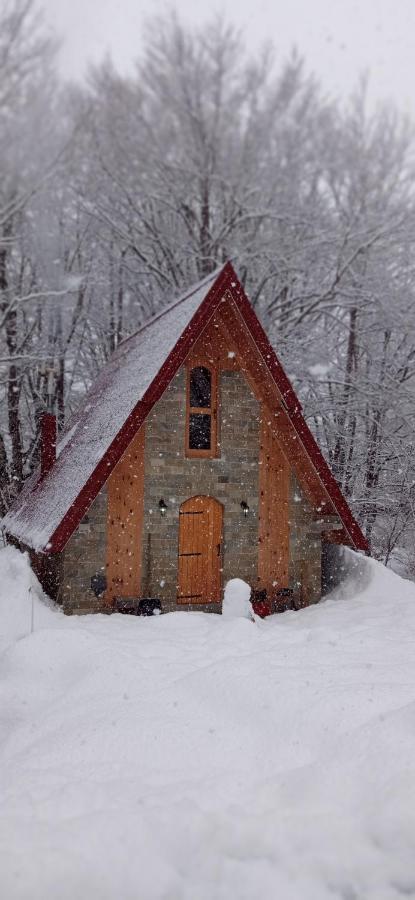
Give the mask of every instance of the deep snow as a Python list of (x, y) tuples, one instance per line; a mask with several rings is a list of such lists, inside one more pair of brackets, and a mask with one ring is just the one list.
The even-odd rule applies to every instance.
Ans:
[(415, 896), (415, 587), (375, 562), (359, 560), (360, 573), (351, 574), (345, 586), (320, 606), (259, 621), (183, 612), (143, 620), (127, 616), (68, 618), (35, 598), (33, 634), (28, 586), (37, 587), (24, 559), (13, 549), (0, 551), (0, 630), (3, 636), (0, 664), (0, 894), (3, 900), (160, 900), (390, 900)]

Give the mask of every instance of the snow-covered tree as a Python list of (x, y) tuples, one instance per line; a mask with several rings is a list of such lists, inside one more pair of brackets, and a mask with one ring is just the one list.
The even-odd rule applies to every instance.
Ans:
[(0, 376), (0, 494), (4, 506), (36, 462), (39, 412), (47, 408), (57, 412), (60, 425), (117, 344), (181, 290), (230, 258), (235, 263), (257, 310), (301, 396), (306, 415), (334, 471), (380, 557), (389, 558), (396, 545), (412, 544), (415, 525), (413, 501), (415, 475), (413, 462), (415, 329), (413, 293), (414, 273), (413, 131), (391, 107), (368, 111), (363, 80), (346, 106), (327, 99), (296, 53), (281, 63), (269, 47), (252, 61), (237, 30), (215, 17), (198, 30), (185, 28), (175, 15), (149, 23), (134, 76), (122, 77), (107, 60), (90, 72), (86, 85), (61, 86), (53, 69), (53, 46), (31, 0), (11, 0), (0, 7)]

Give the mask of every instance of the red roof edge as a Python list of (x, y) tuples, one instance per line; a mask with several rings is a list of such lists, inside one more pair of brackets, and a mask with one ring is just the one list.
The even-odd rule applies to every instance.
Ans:
[(45, 550), (48, 554), (60, 552), (86, 512), (134, 436), (186, 358), (193, 344), (199, 337), (221, 300), (224, 291), (228, 288), (281, 394), (293, 426), (329, 496), (355, 548), (369, 553), (369, 546), (319, 448), (302, 414), (301, 405), (289, 380), (250, 303), (232, 265), (227, 262), (150, 386), (136, 405), (76, 499), (53, 534)]
[(48, 553), (56, 553), (62, 551), (69, 538), (78, 525), (107, 479), (112, 470), (124, 453), (133, 437), (144, 422), (154, 405), (158, 401), (179, 368), (215, 310), (222, 297), (224, 289), (231, 287), (231, 281), (237, 277), (230, 263), (226, 263), (204, 299), (150, 386), (133, 409), (115, 438), (62, 520), (44, 549)]
[(356, 549), (369, 553), (370, 549), (369, 544), (355, 518), (338, 484), (302, 414), (302, 407), (288, 378), (239, 280), (237, 280), (237, 289), (235, 293), (235, 297), (238, 308), (278, 388), (287, 407), (288, 414), (296, 432), (302, 443), (316, 471), (336, 509), (339, 516)]

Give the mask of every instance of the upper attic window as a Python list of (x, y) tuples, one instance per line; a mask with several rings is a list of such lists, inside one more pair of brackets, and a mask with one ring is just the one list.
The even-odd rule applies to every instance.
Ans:
[(211, 388), (212, 378), (211, 371), (207, 368), (203, 366), (199, 366), (192, 369), (190, 373), (190, 408), (211, 408)]
[(217, 414), (216, 383), (216, 372), (203, 365), (199, 365), (188, 369), (186, 430), (186, 455), (193, 456), (215, 457), (217, 453), (217, 430), (216, 426)]

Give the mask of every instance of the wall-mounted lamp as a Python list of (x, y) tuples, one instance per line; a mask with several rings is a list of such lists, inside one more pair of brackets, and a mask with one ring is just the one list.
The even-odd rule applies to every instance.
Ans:
[(244, 517), (247, 517), (249, 512), (249, 506), (246, 501), (241, 501), (240, 505), (244, 515)]
[(166, 515), (167, 507), (167, 506), (163, 498), (161, 498), (158, 505), (161, 516), (163, 517)]

